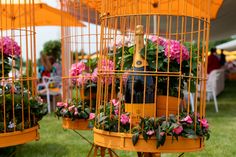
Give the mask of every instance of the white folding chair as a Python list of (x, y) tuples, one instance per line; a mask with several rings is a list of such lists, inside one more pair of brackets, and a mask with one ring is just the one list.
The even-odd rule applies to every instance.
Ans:
[[(37, 87), (37, 91), (39, 95), (45, 95), (47, 99), (48, 108), (48, 112), (51, 113), (51, 109), (50, 96), (53, 96), (53, 105), (54, 107), (56, 103), (55, 100), (55, 96), (63, 94), (62, 93), (62, 88), (61, 81), (61, 77), (57, 76), (51, 77), (44, 76), (42, 79), (43, 82), (38, 84)], [(53, 87), (50, 86), (54, 85), (53, 86)]]

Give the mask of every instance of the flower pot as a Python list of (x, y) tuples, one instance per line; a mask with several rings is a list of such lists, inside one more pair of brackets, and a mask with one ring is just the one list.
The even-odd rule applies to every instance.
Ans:
[(141, 104), (136, 104), (138, 103), (133, 104), (125, 103), (125, 112), (133, 113), (130, 115), (132, 115), (131, 119), (131, 123), (134, 125), (139, 123), (139, 117), (154, 117), (155, 103)]
[(6, 147), (18, 145), (22, 144), (35, 140), (39, 140), (38, 126), (34, 126), (34, 127), (26, 129), (25, 129), (22, 131), (17, 131), (5, 133), (0, 133), (0, 148), (2, 147)]
[(177, 104), (184, 104), (183, 100), (181, 99), (177, 100), (179, 99), (177, 97), (167, 96), (169, 97), (161, 95), (159, 96), (157, 96), (157, 116), (159, 117), (164, 116), (166, 115), (166, 111), (167, 101), (168, 99), (168, 115), (172, 114), (176, 115), (178, 112), (179, 105)]
[(89, 126), (88, 128), (89, 124), (89, 120), (81, 119), (72, 120), (69, 118), (63, 118), (62, 128), (63, 127), (65, 129), (80, 130), (90, 130)]
[(145, 141), (142, 136), (139, 136), (139, 139), (135, 147), (132, 143), (132, 134), (128, 133), (123, 133), (111, 132), (98, 129), (94, 128), (94, 143), (97, 145), (104, 147), (113, 149), (117, 149), (131, 151), (141, 152), (160, 153), (167, 153), (186, 152), (190, 152), (202, 150), (204, 146), (202, 138), (191, 139), (189, 138), (179, 137), (178, 140), (172, 140), (172, 136), (168, 136), (167, 135), (166, 140), (164, 145), (159, 147), (158, 149), (156, 146), (156, 138), (153, 137)]

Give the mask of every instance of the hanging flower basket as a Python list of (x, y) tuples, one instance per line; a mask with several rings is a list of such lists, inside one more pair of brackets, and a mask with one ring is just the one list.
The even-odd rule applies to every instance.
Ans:
[[(62, 117), (62, 126), (64, 129), (81, 130), (90, 130), (89, 125), (89, 120), (92, 116), (92, 118), (96, 115), (92, 113), (90, 113), (90, 109), (88, 105), (88, 102), (84, 101), (76, 101), (75, 99), (68, 102), (69, 103), (59, 102), (57, 104), (56, 114), (58, 117)], [(84, 106), (84, 107), (81, 106), (85, 105)]]
[(138, 143), (134, 146), (132, 142), (132, 138), (133, 134), (125, 133), (118, 133), (106, 131), (94, 128), (94, 143), (100, 146), (108, 148), (124, 150), (130, 151), (145, 152), (151, 152), (156, 153), (160, 152), (164, 153), (183, 152), (189, 152), (202, 150), (204, 147), (203, 143), (203, 139), (201, 138), (192, 139), (181, 137), (177, 140), (173, 140), (171, 136), (166, 136), (166, 140), (164, 145), (158, 148), (156, 147), (157, 139), (155, 138), (148, 139), (147, 141), (142, 137), (139, 138)]
[[(208, 139), (210, 135), (209, 134), (209, 125), (206, 119), (192, 113), (181, 112), (180, 114), (167, 116), (157, 117), (156, 118), (152, 117), (139, 117), (139, 123), (133, 124), (132, 121), (131, 114), (124, 111), (125, 106), (123, 102), (115, 99), (113, 99), (104, 106), (100, 108), (99, 114), (93, 118), (95, 124), (94, 133), (94, 141), (97, 145), (110, 148), (117, 149), (133, 151), (144, 152), (151, 152), (155, 153), (162, 152), (184, 152), (197, 151), (203, 149), (204, 145), (203, 144), (204, 138)], [(105, 114), (102, 112), (103, 110)]]
[(34, 127), (26, 129), (25, 129), (22, 131), (18, 131), (6, 133), (1, 133), (0, 136), (0, 147), (4, 147), (13, 146), (26, 143), (34, 140), (39, 140), (38, 126), (34, 126)]
[(87, 130), (91, 129), (89, 127), (89, 121), (86, 119), (79, 119), (73, 120), (69, 118), (63, 118), (62, 125), (62, 126), (64, 129), (79, 130)]

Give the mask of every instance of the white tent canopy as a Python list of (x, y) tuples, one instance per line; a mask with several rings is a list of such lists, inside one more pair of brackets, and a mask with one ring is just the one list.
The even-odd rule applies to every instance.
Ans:
[(217, 49), (221, 49), (229, 51), (235, 51), (236, 49), (236, 40), (232, 40), (232, 41), (227, 42), (216, 46)]

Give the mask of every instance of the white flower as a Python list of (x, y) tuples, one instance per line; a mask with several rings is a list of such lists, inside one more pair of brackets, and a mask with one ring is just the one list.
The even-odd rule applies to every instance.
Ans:
[(16, 125), (10, 121), (8, 127), (9, 128), (11, 129), (15, 127)]

